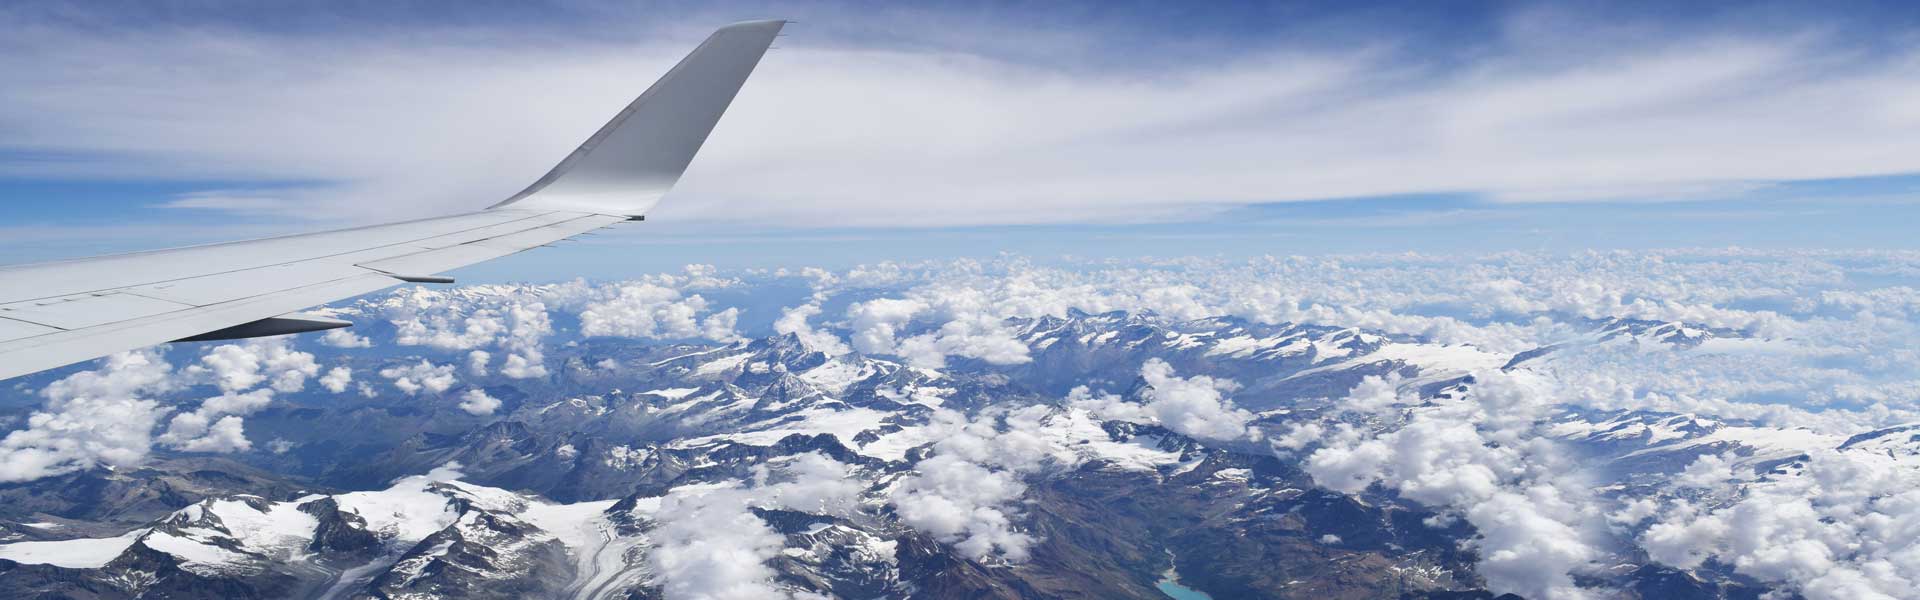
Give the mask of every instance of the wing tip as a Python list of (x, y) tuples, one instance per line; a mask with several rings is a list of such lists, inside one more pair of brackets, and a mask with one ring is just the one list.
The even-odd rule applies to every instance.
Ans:
[(724, 26), (718, 29), (717, 32), (721, 32), (745, 29), (779, 28), (793, 21), (786, 19), (765, 19), (763, 20), (751, 20), (735, 22)]
[(530, 208), (631, 216), (645, 213), (675, 184), (788, 20), (771, 19), (737, 22), (718, 29), (572, 153), (531, 186), (490, 208)]

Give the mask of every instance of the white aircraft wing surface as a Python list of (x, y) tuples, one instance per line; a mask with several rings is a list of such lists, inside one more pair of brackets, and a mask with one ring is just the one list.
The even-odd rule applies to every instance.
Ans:
[(480, 212), (335, 231), (0, 268), (0, 380), (169, 341), (246, 338), (344, 327), (350, 323), (293, 311), (378, 290), (406, 281), (447, 282), (436, 273), (530, 249), (644, 215), (676, 181), (786, 22), (761, 20), (722, 27), (546, 175), (523, 192)]

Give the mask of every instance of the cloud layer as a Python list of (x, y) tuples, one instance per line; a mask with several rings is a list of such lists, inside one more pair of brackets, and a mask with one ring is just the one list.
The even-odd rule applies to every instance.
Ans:
[[(1431, 508), (1435, 524), (1469, 524), (1477, 572), (1494, 590), (1541, 598), (1605, 597), (1586, 576), (1605, 579), (1610, 565), (1649, 560), (1678, 568), (1724, 568), (1813, 598), (1908, 597), (1920, 574), (1913, 548), (1920, 462), (1899, 432), (1843, 448), (1849, 436), (1920, 421), (1920, 253), (1870, 251), (1695, 249), (1640, 252), (1512, 253), (1472, 256), (1382, 255), (1149, 260), (1044, 266), (1022, 259), (873, 264), (852, 269), (720, 272), (704, 266), (622, 282), (400, 289), (331, 308), (362, 323), (356, 338), (292, 338), (118, 355), (38, 390), (39, 407), (0, 442), (8, 482), (97, 467), (137, 465), (155, 450), (189, 452), (270, 451), (271, 442), (246, 438), (246, 416), (304, 390), (391, 396), (463, 415), (504, 417), (499, 387), (532, 378), (620, 372), (620, 360), (583, 366), (573, 350), (612, 337), (718, 345), (780, 332), (830, 354), (863, 353), (911, 367), (897, 374), (934, 379), (959, 369), (1020, 371), (1045, 350), (1022, 333), (1031, 319), (1120, 310), (1157, 324), (1221, 317), (1241, 326), (1303, 324), (1392, 344), (1380, 360), (1460, 365), (1444, 382), (1422, 372), (1356, 378), (1320, 397), (1253, 414), (1261, 378), (1228, 379), (1161, 360), (1144, 360), (1070, 394), (1030, 405), (945, 406), (929, 388), (900, 393), (901, 401), (924, 403), (929, 424), (912, 472), (870, 491), (905, 524), (983, 563), (1031, 560), (1038, 545), (1021, 503), (1030, 486), (1083, 464), (1079, 431), (1099, 431), (1101, 419), (1156, 424), (1214, 446), (1274, 454), (1299, 464), (1320, 488)], [(779, 542), (751, 509), (781, 507), (827, 514), (856, 513), (870, 483), (849, 467), (818, 458), (777, 465), (725, 486), (682, 486), (662, 513), (705, 526), (665, 531), (656, 568), (686, 593), (784, 594), (764, 566)], [(1594, 469), (1576, 431), (1625, 411), (1752, 436), (1766, 454), (1724, 452), (1710, 440), (1651, 484), (1619, 485)], [(1346, 357), (1329, 347), (1317, 366)]]

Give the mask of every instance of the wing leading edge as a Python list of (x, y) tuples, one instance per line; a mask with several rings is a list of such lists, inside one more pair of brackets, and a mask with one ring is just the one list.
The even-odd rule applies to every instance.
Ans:
[(154, 344), (190, 339), (225, 339), (331, 328), (340, 325), (294, 311), (412, 281), (444, 280), (434, 274), (548, 244), (643, 215), (673, 186), (785, 23), (761, 20), (722, 27), (533, 186), (486, 210), (452, 216), (310, 234), (0, 268), (0, 380)]

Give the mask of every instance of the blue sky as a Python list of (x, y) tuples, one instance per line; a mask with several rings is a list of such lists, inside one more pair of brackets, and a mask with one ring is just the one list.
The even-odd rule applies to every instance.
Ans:
[(1, 10), (0, 75), (15, 83), (0, 93), (0, 262), (23, 262), (292, 232), (484, 207), (535, 177), (714, 25), (779, 15), (797, 20), (668, 203), (646, 223), (469, 270), (470, 279), (549, 279), (562, 261), (606, 278), (700, 262), (729, 266), (801, 266), (1019, 253), (1037, 258), (1545, 250), (1722, 246), (1912, 248), (1920, 154), (1915, 11), (1897, 3), (1782, 4), (1272, 3), (705, 4), (568, 2), (547, 5), (398, 3), (304, 7), (239, 3), (20, 4)]

